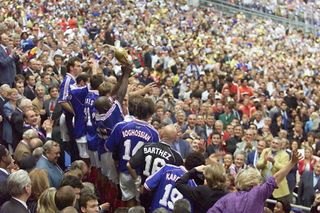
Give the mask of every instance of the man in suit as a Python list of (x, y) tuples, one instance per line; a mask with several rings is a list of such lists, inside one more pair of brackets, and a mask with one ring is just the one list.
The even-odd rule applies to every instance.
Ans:
[(18, 144), (14, 152), (14, 157), (15, 161), (19, 162), (24, 158), (32, 155), (32, 152), (34, 148), (31, 144), (31, 140), (34, 138), (38, 138), (38, 133), (37, 131), (33, 129), (29, 129), (23, 133), (23, 138)]
[(237, 144), (241, 142), (242, 141), (243, 131), (243, 127), (240, 125), (236, 125), (234, 128), (234, 136), (230, 138), (226, 141), (226, 151), (231, 154), (233, 155), (237, 148)]
[[(261, 170), (262, 177), (265, 179), (273, 175), (289, 163), (289, 156), (287, 152), (281, 149), (281, 144), (282, 146), (281, 140), (278, 138), (274, 138), (271, 144), (270, 148), (267, 148), (263, 150), (258, 162), (256, 166), (258, 168), (257, 169)], [(277, 199), (288, 199), (290, 194), (287, 179), (284, 179), (278, 184), (278, 188), (273, 191), (272, 196)]]
[(178, 152), (179, 152), (183, 159), (185, 159), (187, 155), (191, 153), (191, 147), (189, 143), (181, 138), (182, 134), (181, 131), (181, 127), (176, 123), (174, 125), (177, 130), (177, 140), (171, 144), (171, 148)]
[(30, 213), (26, 203), (31, 194), (31, 180), (27, 172), (23, 170), (19, 170), (9, 175), (7, 181), (7, 185), (11, 198), (9, 201), (5, 202), (1, 208), (0, 213), (12, 213), (10, 212), (19, 213)]
[(27, 75), (26, 78), (26, 85), (24, 91), (24, 96), (29, 99), (32, 100), (36, 97), (35, 89), (34, 88), (36, 83), (35, 76), (33, 75)]
[(205, 140), (207, 141), (209, 137), (214, 130), (215, 119), (213, 114), (212, 116), (211, 114), (209, 115), (207, 115), (205, 123), (206, 123), (204, 127), (205, 136)]
[(12, 158), (8, 150), (4, 146), (0, 144), (0, 176), (0, 182), (5, 182), (7, 179), (9, 175), (9, 172), (7, 171), (7, 167), (11, 164), (12, 160)]
[(267, 145), (265, 141), (261, 140), (260, 140), (257, 145), (257, 149), (249, 153), (247, 157), (247, 162), (246, 164), (250, 166), (256, 167), (256, 165), (259, 159), (262, 152), (266, 147), (266, 145)]
[(282, 101), (280, 105), (280, 108), (278, 112), (274, 114), (273, 120), (274, 119), (275, 119), (280, 115), (281, 115), (282, 121), (282, 125), (284, 129), (288, 131), (289, 130), (292, 128), (291, 123), (292, 119), (291, 118), (289, 110), (288, 112), (288, 107), (286, 103), (287, 102)]
[(33, 106), (31, 100), (27, 99), (23, 99), (18, 105), (18, 106), (12, 114), (11, 117), (11, 123), (12, 129), (15, 134), (13, 134), (13, 143), (12, 143), (14, 150), (20, 141), (21, 141), (23, 133), (23, 124), (24, 120), (23, 117), (25, 112), (33, 109)]
[(9, 177), (9, 173), (7, 170), (8, 167), (12, 162), (13, 161), (11, 155), (7, 149), (2, 145), (0, 145), (0, 206), (9, 199), (9, 193), (6, 185), (7, 183), (7, 178)]
[(181, 130), (184, 135), (186, 134), (197, 133), (195, 134), (201, 138), (201, 139), (205, 139), (205, 133), (203, 129), (199, 126), (196, 125), (196, 119), (197, 119), (195, 114), (191, 114), (188, 116), (187, 123), (181, 127)]
[(16, 66), (15, 61), (19, 60), (18, 51), (15, 49), (11, 50), (9, 46), (10, 39), (8, 35), (6, 33), (2, 33), (0, 36), (0, 68), (1, 72), (0, 79), (0, 85), (5, 84), (12, 86), (14, 81), (14, 78), (16, 74)]
[(61, 136), (59, 123), (62, 112), (61, 106), (57, 103), (58, 99), (59, 92), (59, 88), (57, 86), (53, 86), (48, 88), (48, 90), (50, 97), (48, 100), (45, 100), (43, 105), (44, 105), (45, 114), (46, 119), (50, 118), (54, 121), (53, 122), (52, 139), (56, 141), (61, 141)]
[(9, 89), (10, 91), (10, 86), (6, 84), (4, 84), (0, 86), (0, 143), (3, 144), (4, 144), (2, 136), (3, 134), (3, 118), (2, 116), (4, 115), (3, 108), (4, 105), (7, 101), (7, 93)]
[(27, 76), (31, 75), (35, 76), (36, 79), (39, 75), (41, 68), (42, 65), (41, 62), (35, 59), (31, 59), (28, 64), (28, 66), (25, 70), (24, 72), (25, 76)]
[(320, 161), (318, 161), (315, 166), (314, 171), (306, 171), (301, 175), (298, 191), (298, 203), (301, 205), (309, 207), (313, 204), (313, 201), (315, 196), (315, 192), (320, 189), (320, 180), (319, 182), (320, 174)]
[(49, 119), (45, 120), (42, 125), (42, 127), (40, 127), (38, 126), (39, 120), (40, 119), (36, 114), (34, 110), (29, 110), (24, 113), (24, 118), (23, 131), (25, 131), (29, 129), (33, 129), (37, 131), (40, 139), (44, 142), (52, 138), (52, 129), (53, 121)]
[(236, 147), (237, 147), (235, 152), (243, 151), (248, 155), (251, 151), (256, 150), (257, 146), (257, 141), (254, 140), (254, 130), (249, 129), (247, 130), (246, 131), (245, 136), (243, 141), (239, 143), (237, 143)]
[(60, 156), (60, 145), (56, 142), (50, 140), (45, 143), (43, 147), (44, 153), (40, 158), (37, 163), (36, 168), (46, 169), (48, 171), (48, 175), (51, 187), (55, 187), (58, 188), (63, 177), (63, 173), (62, 169), (58, 166), (57, 162)]
[(55, 56), (54, 54), (54, 61), (53, 72), (58, 76), (63, 76), (63, 77), (65, 76), (67, 72), (67, 68), (63, 66), (62, 67), (63, 57), (60, 55), (56, 54)]
[(45, 95), (45, 88), (42, 84), (38, 84), (40, 85), (37, 85), (35, 91), (36, 89), (36, 98), (32, 100), (32, 103), (34, 107), (34, 110), (40, 114), (41, 116), (41, 120), (44, 120), (45, 114), (44, 105), (44, 101), (48, 98)]

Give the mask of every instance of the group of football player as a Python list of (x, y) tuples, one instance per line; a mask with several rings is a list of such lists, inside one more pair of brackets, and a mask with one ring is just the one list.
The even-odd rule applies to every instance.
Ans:
[[(76, 145), (73, 147), (80, 158), (87, 162), (91, 169), (91, 178), (96, 184), (102, 200), (109, 201), (112, 207), (122, 206), (131, 207), (139, 205), (143, 205), (148, 213), (160, 207), (172, 210), (175, 201), (184, 197), (175, 187), (175, 181), (185, 173), (185, 167), (178, 167), (184, 164), (180, 154), (169, 146), (177, 139), (177, 129), (172, 125), (167, 125), (158, 132), (149, 122), (155, 111), (155, 105), (152, 100), (136, 93), (127, 91), (131, 67), (122, 65), (122, 75), (116, 82), (97, 74), (91, 76), (81, 71), (72, 74), (67, 74), (61, 86), (61, 94), (60, 102), (65, 112), (67, 128), (71, 133)], [(188, 164), (191, 168), (205, 163), (195, 157), (191, 157)], [(69, 70), (74, 70), (78, 60), (72, 57)], [(70, 128), (68, 124), (68, 113), (72, 113), (74, 117)], [(194, 181), (190, 181), (190, 185), (195, 185)], [(64, 106), (64, 99), (69, 107)], [(121, 201), (116, 197), (120, 197), (121, 190)]]

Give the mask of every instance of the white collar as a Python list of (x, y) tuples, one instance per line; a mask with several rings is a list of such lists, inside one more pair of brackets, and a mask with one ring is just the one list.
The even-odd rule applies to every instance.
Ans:
[(70, 76), (76, 83), (76, 78), (71, 74), (69, 73), (66, 73), (66, 75)]
[(28, 210), (29, 210), (27, 205), (26, 202), (23, 201), (17, 198), (13, 197), (12, 198), (19, 202)]
[(1, 43), (0, 46), (5, 50), (8, 48), (3, 45)]
[(2, 168), (0, 168), (0, 171), (4, 172), (5, 174), (10, 175), (10, 173), (6, 170)]

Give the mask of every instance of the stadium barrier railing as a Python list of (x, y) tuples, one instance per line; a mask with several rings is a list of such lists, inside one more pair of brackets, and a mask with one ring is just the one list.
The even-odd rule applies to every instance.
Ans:
[(219, 12), (225, 15), (231, 15), (235, 14), (242, 13), (248, 18), (257, 17), (265, 19), (269, 19), (273, 20), (273, 21), (284, 25), (290, 27), (303, 30), (306, 33), (311, 33), (316, 34), (318, 33), (320, 29), (317, 27), (313, 25), (308, 24), (295, 19), (290, 19), (288, 18), (275, 15), (266, 13), (245, 7), (240, 5), (232, 4), (226, 1), (220, 0), (189, 0), (189, 4), (196, 6), (198, 5), (202, 7), (213, 7)]

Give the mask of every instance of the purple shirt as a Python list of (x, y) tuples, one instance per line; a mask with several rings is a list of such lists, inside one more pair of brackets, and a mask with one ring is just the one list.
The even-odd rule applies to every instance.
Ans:
[(264, 203), (266, 199), (270, 197), (273, 191), (277, 185), (275, 181), (274, 177), (269, 177), (266, 182), (257, 186), (253, 188), (249, 191), (242, 191), (238, 192), (230, 193), (223, 197), (215, 203), (213, 207), (210, 208), (207, 213), (241, 213), (245, 212), (256, 213), (264, 213)]

